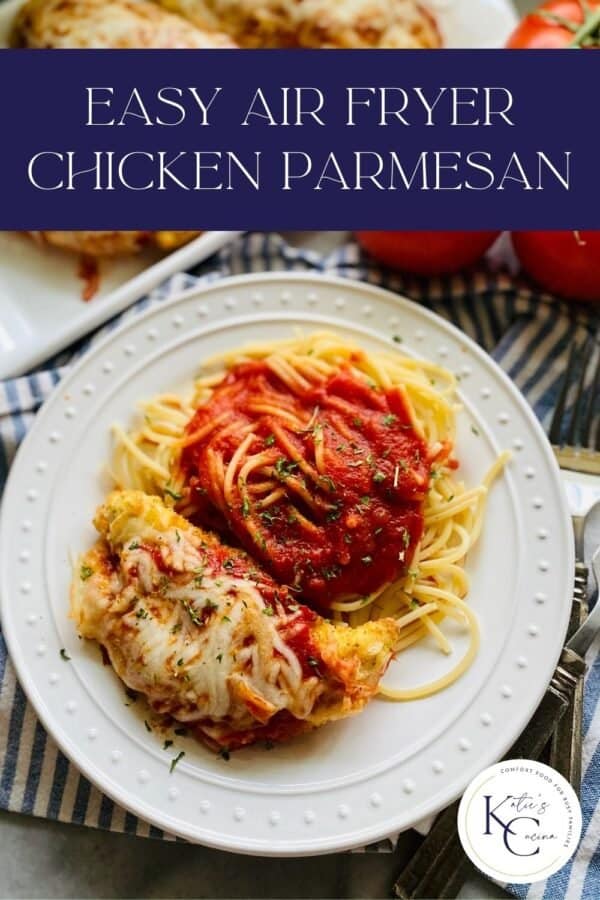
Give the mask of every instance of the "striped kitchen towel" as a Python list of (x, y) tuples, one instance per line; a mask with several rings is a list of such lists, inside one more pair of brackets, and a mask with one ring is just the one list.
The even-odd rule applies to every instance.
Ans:
[[(364, 257), (352, 242), (324, 256), (288, 245), (279, 235), (254, 233), (241, 238), (189, 273), (180, 273), (102, 329), (28, 376), (0, 383), (0, 494), (16, 449), (41, 405), (68, 366), (104, 333), (153, 303), (160, 303), (192, 284), (239, 273), (275, 270), (316, 271), (363, 280), (409, 296), (454, 323), (491, 354), (524, 393), (543, 424), (547, 425), (554, 409), (568, 352), (573, 340), (582, 345), (589, 335), (597, 333), (597, 317), (591, 309), (566, 305), (546, 295), (536, 295), (496, 265), (448, 278), (425, 280), (408, 277), (382, 269)], [(66, 759), (46, 734), (20, 688), (0, 634), (0, 807), (8, 810), (168, 840), (170, 836), (121, 809), (95, 789)], [(600, 897), (600, 657), (589, 670), (586, 689), (583, 800), (584, 831), (580, 850), (573, 862), (543, 885), (514, 889), (519, 896), (555, 898)]]

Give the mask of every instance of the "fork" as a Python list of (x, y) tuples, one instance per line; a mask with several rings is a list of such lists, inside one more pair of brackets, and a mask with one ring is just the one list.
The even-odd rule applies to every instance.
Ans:
[[(596, 475), (600, 475), (600, 418), (595, 422), (600, 390), (600, 345), (594, 336), (588, 335), (582, 345), (573, 340), (570, 351), (562, 385), (550, 426), (549, 436), (561, 468)], [(573, 391), (575, 395), (572, 410), (568, 411), (568, 402)]]
[[(566, 647), (573, 651), (583, 658), (600, 629), (600, 602), (597, 602), (593, 610), (585, 621), (567, 643)], [(596, 588), (600, 589), (600, 546), (595, 552), (591, 562), (591, 566)]]

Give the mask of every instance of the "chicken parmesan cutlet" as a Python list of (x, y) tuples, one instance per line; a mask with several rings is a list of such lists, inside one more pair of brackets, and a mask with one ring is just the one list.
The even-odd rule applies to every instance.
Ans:
[(248, 48), (333, 48), (358, 49), (407, 49), (435, 48), (441, 46), (441, 38), (433, 18), (417, 0), (287, 0), (157, 0), (165, 7), (180, 14), (204, 29), (215, 29), (228, 33), (240, 46)]
[(359, 712), (376, 692), (399, 638), (401, 627), (390, 617), (355, 627), (324, 620), (276, 582), (242, 550), (226, 546), (217, 536), (193, 526), (154, 496), (129, 490), (112, 492), (93, 519), (101, 540), (80, 559), (71, 587), (71, 614), (82, 637), (95, 640), (103, 647), (116, 673), (129, 688), (144, 694), (151, 708), (184, 724), (211, 747), (233, 749), (265, 739), (277, 741)]

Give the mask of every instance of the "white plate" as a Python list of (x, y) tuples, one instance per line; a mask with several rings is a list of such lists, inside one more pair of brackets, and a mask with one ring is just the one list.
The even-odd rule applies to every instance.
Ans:
[(495, 48), (503, 46), (518, 20), (511, 0), (421, 0), (423, 6), (430, 10), (439, 27), (445, 48)]
[[(574, 563), (571, 532), (556, 464), (540, 425), (512, 383), (470, 339), (430, 312), (389, 292), (346, 280), (287, 273), (238, 277), (187, 292), (144, 313), (116, 331), (83, 358), (44, 406), (14, 463), (5, 493), (0, 530), (3, 551), (0, 586), (4, 629), (20, 679), (47, 730), (84, 774), (117, 802), (171, 832), (218, 848), (265, 855), (314, 854), (358, 846), (408, 827), (450, 803), (482, 768), (499, 759), (524, 727), (543, 694), (558, 658), (567, 624)], [(376, 700), (358, 717), (332, 725), (269, 752), (257, 747), (233, 755), (228, 764), (188, 738), (176, 743), (187, 754), (172, 774), (159, 737), (145, 732), (141, 703), (125, 708), (122, 687), (109, 667), (102, 666), (97, 647), (78, 640), (67, 616), (71, 558), (95, 539), (90, 519), (105, 490), (100, 474), (110, 452), (109, 427), (116, 419), (126, 424), (138, 399), (189, 381), (205, 356), (254, 340), (286, 336), (298, 324), (307, 329), (329, 326), (352, 336), (366, 347), (393, 346), (391, 336), (402, 335), (404, 350), (442, 363), (458, 373), (465, 410), (460, 414), (457, 450), (466, 482), (475, 484), (502, 448), (512, 448), (515, 456), (491, 493), (482, 540), (468, 562), (473, 584), (469, 599), (481, 622), (482, 647), (470, 670), (445, 692), (407, 705)], [(428, 681), (452, 663), (424, 643), (401, 655), (385, 678), (403, 684)], [(67, 664), (59, 656), (63, 646), (72, 658)]]

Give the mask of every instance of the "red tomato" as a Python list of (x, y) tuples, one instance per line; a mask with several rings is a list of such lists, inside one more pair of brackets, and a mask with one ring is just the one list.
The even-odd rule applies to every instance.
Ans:
[(535, 11), (525, 16), (506, 43), (509, 48), (549, 49), (566, 47), (570, 45), (596, 48), (600, 47), (600, 0), (588, 0), (588, 10), (584, 12), (584, 5), (578, 0), (548, 0)]
[(498, 236), (499, 232), (482, 231), (466, 232), (420, 231), (416, 232), (400, 231), (358, 231), (355, 236), (364, 249), (378, 260), (389, 266), (415, 274), (428, 276), (454, 272), (474, 264), (489, 248)]
[(569, 298), (579, 300), (600, 301), (600, 231), (535, 231), (533, 232), (513, 232), (512, 237), (514, 248), (525, 271), (544, 288), (553, 293)]

